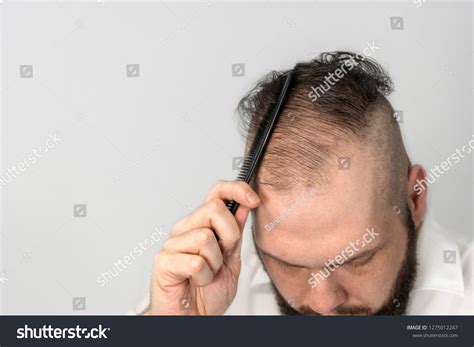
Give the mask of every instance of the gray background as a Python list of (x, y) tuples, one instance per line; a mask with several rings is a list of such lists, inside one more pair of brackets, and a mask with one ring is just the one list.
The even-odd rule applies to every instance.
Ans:
[[(161, 242), (155, 244), (117, 277), (100, 288), (96, 278), (160, 226), (167, 232), (173, 224), (201, 201), (215, 179), (234, 179), (233, 158), (242, 155), (243, 144), (236, 127), (235, 106), (240, 98), (260, 76), (273, 69), (291, 68), (298, 61), (312, 59), (323, 50), (361, 50), (373, 41), (379, 48), (373, 57), (383, 64), (392, 75), (396, 88), (391, 100), (397, 110), (403, 110), (402, 130), (413, 162), (421, 163), (427, 168), (439, 163), (472, 138), (472, 60), (472, 3), (427, 1), (418, 6), (412, 1), (393, 3), (382, 2), (246, 3), (118, 3), (109, 1), (81, 3), (61, 1), (42, 3), (4, 1), (0, 8), (2, 13), (1, 34), (2, 55), (1, 82), (1, 171), (22, 160), (53, 133), (58, 133), (63, 141), (1, 190), (1, 250), (0, 271), (8, 280), (0, 285), (3, 314), (120, 314), (128, 311), (147, 290), (153, 254), (159, 249)], [(473, 165), (472, 156), (459, 163), (430, 187), (429, 199), (431, 211), (439, 222), (456, 232), (472, 238), (472, 207)], [(87, 204), (87, 217), (73, 217), (73, 204)], [(73, 297), (86, 297), (86, 310), (73, 311)], [(403, 16), (404, 30), (392, 30), (390, 20), (394, 16)], [(20, 65), (33, 65), (33, 78), (20, 78)], [(245, 63), (245, 76), (232, 76), (232, 64)], [(139, 77), (127, 77), (126, 64), (139, 64)]]

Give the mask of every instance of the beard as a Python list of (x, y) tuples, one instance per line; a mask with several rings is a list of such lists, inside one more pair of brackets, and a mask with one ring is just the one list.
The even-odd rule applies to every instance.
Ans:
[[(405, 218), (404, 222), (407, 234), (407, 245), (405, 253), (405, 258), (399, 271), (394, 285), (388, 298), (382, 306), (374, 312), (369, 307), (363, 306), (357, 306), (337, 309), (335, 312), (340, 315), (401, 315), (405, 314), (413, 284), (416, 277), (417, 263), (416, 251), (417, 237), (417, 232), (408, 206), (406, 206), (404, 214)], [(273, 287), (280, 313), (283, 315), (321, 315), (313, 310), (308, 306), (299, 307), (297, 311), (292, 304), (291, 306), (272, 282)]]

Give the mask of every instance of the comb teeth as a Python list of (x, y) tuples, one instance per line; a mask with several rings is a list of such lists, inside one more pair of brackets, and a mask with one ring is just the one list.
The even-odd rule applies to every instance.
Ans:
[[(247, 181), (246, 178), (248, 175), (251, 165), (253, 159), (253, 155), (251, 154), (250, 154), (245, 157), (241, 166), (240, 169), (239, 173), (237, 177), (237, 180), (243, 181)], [(245, 182), (248, 183), (250, 182)]]
[[(239, 181), (244, 181), (247, 183), (249, 183), (252, 176), (252, 173), (250, 172), (252, 163), (254, 159), (254, 156), (253, 151), (249, 151), (248, 155), (245, 157), (240, 168), (240, 170), (236, 180)], [(234, 200), (230, 200), (227, 204), (227, 207), (232, 214), (236, 214), (235, 213), (238, 207), (238, 203)]]

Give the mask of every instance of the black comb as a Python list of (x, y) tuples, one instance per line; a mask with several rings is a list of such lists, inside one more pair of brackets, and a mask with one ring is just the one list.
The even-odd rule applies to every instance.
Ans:
[[(237, 178), (238, 181), (243, 181), (249, 184), (260, 161), (263, 156), (264, 150), (270, 138), (278, 119), (283, 105), (288, 95), (289, 88), (292, 77), (292, 73), (290, 70), (286, 76), (282, 89), (274, 107), (271, 111), (261, 122), (258, 130), (248, 154), (244, 160)], [(235, 214), (239, 205), (236, 201), (232, 200), (227, 203), (228, 208), (232, 214)]]

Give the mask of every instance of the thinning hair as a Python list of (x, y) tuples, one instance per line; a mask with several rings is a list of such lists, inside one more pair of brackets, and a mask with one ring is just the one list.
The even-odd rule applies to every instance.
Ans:
[[(404, 198), (408, 169), (410, 164), (404, 147), (398, 122), (394, 120), (394, 110), (386, 97), (393, 91), (393, 84), (388, 74), (375, 60), (350, 52), (325, 52), (309, 62), (299, 62), (293, 69), (293, 78), (288, 97), (256, 174), (251, 184), (257, 192), (260, 185), (265, 185), (278, 191), (293, 190), (314, 185), (315, 180), (320, 183), (325, 181), (325, 173), (331, 165), (337, 165), (337, 157), (343, 147), (352, 144), (370, 145), (372, 157), (376, 162), (377, 175), (384, 179), (386, 192), (390, 194), (391, 203), (401, 204)], [(279, 94), (288, 70), (270, 72), (261, 79), (256, 84), (240, 101), (237, 108), (240, 119), (241, 131), (247, 142), (246, 147), (247, 153), (256, 134), (259, 125), (271, 110)], [(341, 77), (337, 79), (333, 76), (338, 68)]]

